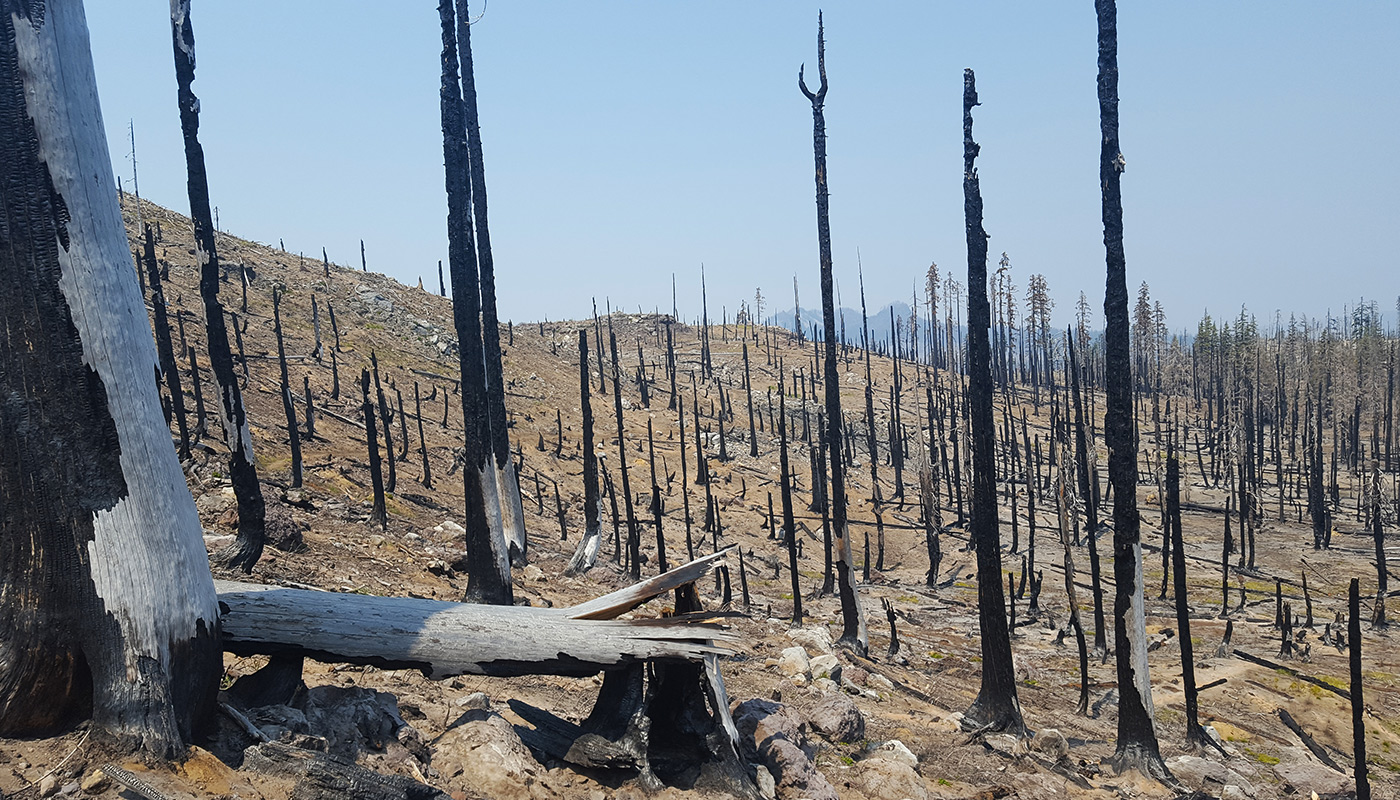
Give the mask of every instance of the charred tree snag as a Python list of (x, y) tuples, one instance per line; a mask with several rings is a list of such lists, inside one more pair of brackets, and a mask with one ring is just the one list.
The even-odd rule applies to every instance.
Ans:
[(315, 437), (315, 411), (312, 392), (309, 383), (309, 375), (303, 375), (304, 402), (306, 408), (305, 419), (305, 427), (307, 438), (310, 439)]
[(1170, 530), (1173, 564), (1173, 588), (1176, 610), (1186, 716), (1186, 739), (1189, 746), (1198, 746), (1214, 742), (1205, 733), (1199, 722), (1197, 705), (1198, 693), (1194, 672), (1195, 666), (1190, 627), (1190, 620), (1180, 506), (1180, 468), (1175, 445), (1169, 442), (1166, 472), (1166, 496), (1168, 523)]
[(464, 442), (465, 520), (469, 600), (507, 606), (513, 602), (509, 555), (500, 522), (500, 508), (491, 450), (481, 318), (481, 305), (475, 239), (471, 214), (472, 195), (468, 177), (469, 155), (465, 139), (465, 112), (458, 71), (456, 22), (452, 0), (438, 0), (443, 43), (440, 94), (448, 213), (447, 218), (449, 246), (448, 261), (453, 287), (454, 326), (458, 336)]
[(175, 758), (214, 709), (220, 665), (216, 600), (194, 505), (180, 468), (152, 377), (158, 361), (120, 215), (81, 3), (65, 1), (41, 3), (0, 3), (0, 186), (0, 230), (4, 230), (0, 260), (0, 417), (0, 637), (0, 736), (44, 736), (71, 725), (90, 713), (99, 733), (115, 740), (117, 747)]
[(277, 344), (280, 375), (280, 386), (289, 440), (291, 459), (291, 487), (296, 488), (302, 487), (302, 458), (300, 437), (286, 360), (284, 343), (280, 318), (280, 292), (274, 287), (272, 298), (274, 315), (274, 332)]
[(640, 535), (631, 492), (621, 398), (621, 375), (615, 334), (610, 328), (609, 336), (612, 370), (614, 402), (617, 427), (619, 465), (621, 476), (627, 532), (627, 552), (631, 575), (634, 580), (640, 580)]
[(362, 398), (362, 412), (366, 437), (373, 495), (373, 505), (371, 513), (371, 520), (379, 524), (382, 530), (387, 530), (387, 514), (375, 416), (376, 412), (369, 390), (370, 374), (368, 370), (362, 370), (361, 382)]
[(1375, 553), (1378, 582), (1372, 622), (1375, 627), (1379, 628), (1388, 626), (1386, 611), (1386, 598), (1388, 586), (1387, 573), (1387, 558), (1385, 550), (1385, 538), (1383, 524), (1383, 504), (1382, 500), (1383, 486), (1379, 462), (1373, 462), (1370, 491), (1371, 501), (1370, 514)]
[(178, 101), (188, 176), (188, 189), (196, 248), (196, 260), (200, 267), (200, 292), (204, 307), (210, 366), (219, 390), (219, 410), (229, 451), (229, 475), (237, 500), (238, 530), (234, 545), (213, 557), (217, 562), (249, 572), (260, 557), (264, 544), (265, 504), (256, 471), (251, 432), (234, 367), (221, 303), (218, 297), (220, 271), (209, 199), (209, 191), (203, 151), (198, 136), (200, 102), (191, 89), (195, 68), (195, 52), (189, 0), (174, 0), (171, 5), (172, 38), (178, 88)]
[[(753, 407), (751, 375), (747, 342), (743, 343), (742, 350), (744, 369), (744, 384), (746, 393), (748, 417), (750, 432), (750, 457), (758, 458), (758, 451)], [(668, 325), (668, 347), (670, 329)]]
[(1349, 613), (1348, 640), (1350, 671), (1350, 692), (1354, 745), (1354, 769), (1356, 788), (1356, 797), (1360, 800), (1369, 800), (1371, 796), (1366, 761), (1365, 730), (1364, 716), (1365, 710), (1362, 681), (1361, 617), (1359, 599), (1359, 580), (1353, 577), (1349, 587)]
[(495, 287), (494, 263), (489, 232), (487, 197), (474, 75), (467, 0), (456, 0), (457, 8), (456, 22), (468, 165), (471, 205), (475, 221), (476, 252), (479, 278), (482, 342), (485, 359), (485, 391), (491, 450), (494, 460), (500, 521), (512, 564), (523, 565), (527, 557), (528, 542), (517, 472), (511, 465), (507, 418), (505, 406), (502, 357)]
[(797, 566), (797, 548), (791, 489), (791, 477), (788, 454), (785, 401), (786, 393), (780, 393), (779, 439), (780, 443), (780, 482), (783, 513), (783, 527), (782, 540), (786, 545), (791, 576), (793, 600), (793, 627), (800, 627), (803, 623), (802, 599)]
[(154, 312), (154, 331), (160, 367), (170, 397), (173, 414), (180, 440), (178, 455), (182, 462), (190, 457), (190, 439), (182, 386), (173, 350), (169, 323), (160, 273), (155, 255), (153, 237), (148, 224), (144, 231), (143, 258), (148, 277)]
[[(825, 400), (828, 423), (827, 441), (830, 457), (832, 514), (834, 530), (833, 540), (844, 630), (839, 642), (864, 656), (869, 648), (865, 619), (855, 587), (849, 531), (845, 482), (845, 468), (842, 462), (843, 422), (836, 348), (829, 346), (824, 351)], [(814, 125), (814, 149), (817, 219), (823, 313), (823, 331), (825, 342), (837, 342), (836, 331), (827, 181), (825, 124), (823, 108), (828, 86), (824, 63), (824, 32), (819, 11), (818, 64), (821, 85), (815, 94), (809, 90), (799, 68), (799, 88), (811, 103)]]
[(1088, 547), (1090, 559), (1095, 628), (1093, 649), (1097, 658), (1106, 659), (1108, 652), (1106, 641), (1106, 631), (1100, 563), (1097, 547), (1098, 529), (1098, 517), (1096, 479), (1090, 472), (1088, 457), (1088, 440), (1083, 401), (1080, 392), (1080, 374), (1073, 334), (1067, 332), (1069, 366), (1074, 403), (1075, 423), (1076, 458), (1080, 499), (1084, 506)]
[(1096, 0), (1099, 54), (1098, 91), (1102, 131), (1100, 175), (1107, 272), (1105, 302), (1105, 336), (1106, 398), (1105, 436), (1109, 453), (1109, 472), (1114, 508), (1115, 643), (1119, 699), (1117, 743), (1112, 765), (1120, 772), (1133, 768), (1164, 783), (1176, 783), (1161, 757), (1155, 732), (1146, 636), (1140, 521), (1136, 502), (1137, 466), (1132, 384), (1129, 307), (1124, 249), (1120, 179), (1124, 163), (1118, 140), (1118, 86), (1116, 8), (1115, 0)]
[(1020, 737), (1026, 733), (1016, 689), (1005, 600), (1002, 594), (1000, 546), (995, 475), (995, 431), (989, 333), (991, 312), (987, 294), (987, 235), (983, 227), (983, 204), (975, 161), (980, 149), (972, 137), (972, 109), (979, 104), (972, 69), (964, 72), (963, 114), (965, 231), (968, 256), (968, 323), (969, 393), (972, 439), (973, 480), (971, 540), (975, 543), (977, 564), (979, 624), (981, 636), (982, 676), (979, 694), (963, 717), (963, 729), (981, 731), (1008, 731)]
[(431, 490), (432, 486), (431, 470), (427, 454), (426, 439), (424, 435), (420, 389), (418, 382), (414, 381), (415, 414), (417, 422), (420, 446), (419, 451), (422, 462), (423, 474), (422, 483), (424, 487)]
[(601, 501), (598, 479), (597, 462), (594, 450), (593, 418), (589, 396), (590, 378), (588, 364), (588, 347), (586, 330), (580, 329), (578, 339), (580, 370), (580, 395), (582, 414), (583, 470), (585, 526), (584, 534), (566, 570), (566, 575), (577, 575), (586, 572), (595, 565), (601, 545), (601, 528), (600, 521)]
[(207, 431), (207, 420), (196, 350), (188, 346), (185, 335), (182, 312), (177, 311), (177, 319), (182, 346), (189, 359), (192, 386), (195, 402), (196, 421), (194, 435), (196, 441), (201, 440)]
[(394, 450), (391, 433), (392, 411), (387, 403), (385, 394), (382, 387), (376, 353), (372, 350), (370, 356), (377, 408), (382, 426), (386, 460), (388, 465), (388, 478), (385, 491), (392, 493), (396, 490), (397, 483)]

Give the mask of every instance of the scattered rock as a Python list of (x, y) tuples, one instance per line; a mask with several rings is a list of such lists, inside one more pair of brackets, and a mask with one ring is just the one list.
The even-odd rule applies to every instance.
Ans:
[(900, 740), (889, 740), (875, 746), (869, 752), (867, 758), (878, 758), (898, 761), (912, 767), (916, 767), (919, 759)]
[(788, 632), (788, 638), (805, 649), (810, 654), (830, 654), (834, 652), (834, 646), (830, 634), (825, 627), (810, 627), (792, 630)]
[(807, 655), (803, 648), (799, 646), (795, 646), (784, 649), (777, 660), (776, 665), (779, 673), (787, 677), (792, 677), (798, 675), (804, 675), (808, 672), (810, 665)]
[(893, 693), (894, 689), (893, 683), (886, 677), (878, 673), (870, 673), (867, 678), (866, 685), (873, 690), (882, 691), (889, 693)]
[(1166, 764), (1174, 776), (1189, 788), (1212, 794), (1220, 794), (1224, 786), (1234, 786), (1243, 791), (1245, 797), (1255, 797), (1255, 790), (1252, 784), (1242, 776), (1224, 765), (1208, 759), (1192, 755), (1184, 755), (1167, 759)]
[(454, 534), (465, 534), (465, 528), (454, 521), (449, 519), (440, 524), (436, 529), (438, 532), (442, 532)]
[(803, 711), (812, 728), (832, 742), (858, 742), (864, 738), (865, 726), (863, 715), (850, 698), (842, 694), (832, 694)]
[(100, 767), (87, 774), (80, 783), (80, 787), (83, 792), (91, 794), (96, 794), (104, 790), (110, 783), (110, 778), (103, 772)]
[(541, 568), (533, 564), (527, 564), (522, 571), (522, 576), (525, 580), (535, 582), (544, 580), (545, 574)]
[(811, 762), (805, 734), (806, 725), (794, 711), (784, 704), (755, 698), (738, 705), (733, 712), (733, 718), (739, 731), (745, 758), (751, 761), (758, 760), (766, 766), (775, 785), (775, 796), (784, 800), (809, 797), (815, 800), (836, 800), (836, 791)]
[(1280, 763), (1273, 766), (1273, 770), (1282, 781), (1303, 795), (1312, 792), (1323, 795), (1354, 791), (1354, 781), (1352, 777), (1337, 772), (1315, 760), (1310, 754), (1300, 748), (1287, 748), (1280, 755)]
[(469, 711), (490, 711), (490, 705), (489, 697), (483, 692), (478, 691), (467, 695), (457, 700), (455, 704), (459, 707)]
[(815, 678), (827, 677), (835, 680), (842, 667), (834, 654), (825, 653), (810, 659), (810, 673)]
[(852, 784), (864, 795), (871, 800), (927, 800), (930, 796), (924, 782), (912, 765), (897, 760), (888, 758), (870, 758), (857, 764)]
[(774, 800), (776, 797), (776, 782), (773, 775), (766, 766), (758, 765), (755, 770), (756, 776), (755, 780), (760, 797), (764, 800)]
[(500, 798), (543, 798), (547, 792), (538, 780), (543, 769), (534, 759), (511, 725), (499, 715), (483, 711), (473, 711), (468, 714), (468, 721), (446, 732), (433, 746), (433, 767), (454, 787), (465, 787), (470, 795)]
[(44, 776), (39, 783), (39, 793), (40, 797), (48, 797), (52, 795), (57, 791), (58, 785), (57, 777), (51, 773)]
[(1066, 738), (1058, 729), (1046, 728), (1037, 732), (1030, 742), (1030, 748), (1042, 754), (1052, 761), (1057, 763), (1068, 756), (1069, 746)]

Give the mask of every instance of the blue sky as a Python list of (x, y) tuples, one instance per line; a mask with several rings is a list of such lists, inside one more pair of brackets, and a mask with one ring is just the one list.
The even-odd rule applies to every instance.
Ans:
[[(673, 272), (683, 317), (699, 315), (699, 264), (705, 264), (711, 309), (734, 309), (761, 287), (772, 308), (791, 306), (792, 276), (799, 276), (804, 308), (819, 304), (810, 107), (795, 85), (799, 63), (815, 68), (816, 3), (495, 0), (472, 30), (501, 314), (517, 321), (585, 317), (592, 295), (627, 310), (669, 308)], [(1319, 315), (1366, 296), (1394, 323), (1400, 220), (1400, 4), (1268, 2), (1123, 3), (1119, 15), (1126, 247), (1130, 285), (1147, 280), (1175, 329), (1193, 328), (1203, 309), (1232, 318), (1243, 303), (1266, 321), (1278, 310)], [(1031, 272), (1045, 273), (1063, 324), (1081, 290), (1101, 309), (1104, 269), (1097, 172), (1096, 29), (1092, 2), (1075, 2), (825, 2), (827, 32), (829, 173), (836, 274), (846, 306), (855, 305), (858, 248), (872, 306), (909, 298), (931, 260), (965, 278), (961, 183), (961, 69), (976, 69), (981, 100), (975, 126), (991, 254), (1010, 253), (1020, 295)], [(202, 136), (220, 227), (246, 237), (356, 265), (362, 237), (371, 269), (430, 286), (447, 248), (438, 98), (440, 38), (435, 2), (193, 2)], [(89, 0), (87, 11), (114, 167), (129, 186), (127, 122), (135, 121), (142, 196), (188, 212), (166, 4)]]

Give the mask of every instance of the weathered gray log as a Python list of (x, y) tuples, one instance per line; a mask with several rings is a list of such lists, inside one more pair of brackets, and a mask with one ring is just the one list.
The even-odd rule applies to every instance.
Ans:
[(301, 655), (328, 662), (369, 664), (385, 668), (417, 668), (434, 679), (463, 674), (510, 676), (546, 674), (585, 676), (651, 659), (698, 661), (711, 654), (725, 654), (732, 635), (712, 625), (682, 620), (619, 621), (612, 618), (704, 575), (714, 563), (729, 553), (725, 550), (638, 584), (577, 606), (561, 609), (466, 604), (411, 598), (389, 598), (223, 581), (217, 582), (224, 650), (238, 655), (273, 654)]

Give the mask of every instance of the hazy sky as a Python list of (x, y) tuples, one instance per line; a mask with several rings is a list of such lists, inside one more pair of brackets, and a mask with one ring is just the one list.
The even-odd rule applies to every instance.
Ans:
[[(819, 305), (810, 107), (795, 85), (799, 63), (815, 72), (816, 3), (495, 0), (472, 30), (501, 313), (517, 321), (585, 317), (592, 295), (627, 310), (669, 308), (673, 272), (683, 317), (699, 314), (699, 264), (705, 264), (712, 314), (763, 291), (771, 308), (790, 307), (792, 277), (799, 276), (805, 308)], [(1175, 330), (1193, 326), (1203, 309), (1233, 317), (1243, 303), (1267, 322), (1276, 309), (1319, 315), (1366, 296), (1394, 322), (1400, 230), (1400, 3), (1131, 2), (1118, 10), (1126, 246), (1130, 286), (1147, 280)], [(1045, 273), (1063, 323), (1082, 289), (1101, 311), (1104, 265), (1097, 171), (1096, 33), (1093, 3), (1081, 2), (826, 2), (829, 176), (836, 274), (846, 306), (855, 305), (859, 248), (871, 305), (909, 299), (931, 260), (966, 279), (961, 186), (961, 70), (976, 69), (980, 99), (975, 128), (992, 261), (1008, 251), (1021, 296), (1030, 273)], [(446, 258), (445, 200), (438, 102), (440, 31), (434, 2), (194, 2), (202, 138), (223, 230), (357, 265), (363, 237), (371, 270), (434, 287), (437, 260)], [(101, 97), (115, 168), (129, 188), (127, 122), (134, 119), (142, 196), (188, 213), (166, 3), (89, 0), (87, 8)]]

